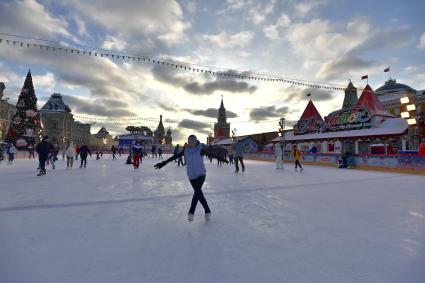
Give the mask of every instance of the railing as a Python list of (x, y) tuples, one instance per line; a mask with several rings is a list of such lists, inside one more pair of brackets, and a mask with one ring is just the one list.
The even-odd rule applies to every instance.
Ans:
[[(351, 157), (351, 161), (355, 166), (363, 168), (382, 168), (393, 169), (421, 171), (425, 172), (425, 156), (416, 154), (353, 154)], [(325, 165), (333, 165), (337, 166), (338, 161), (341, 157), (341, 154), (331, 153), (318, 153), (314, 154), (310, 153), (302, 153), (302, 161), (310, 164)], [(260, 153), (246, 153), (244, 157), (260, 160), (274, 160), (274, 154)], [(286, 154), (285, 161), (293, 161), (293, 157), (292, 154)]]

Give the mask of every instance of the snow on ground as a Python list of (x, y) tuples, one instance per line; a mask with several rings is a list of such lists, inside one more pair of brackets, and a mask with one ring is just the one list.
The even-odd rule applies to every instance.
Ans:
[(145, 160), (140, 170), (136, 172), (126, 165), (124, 157), (114, 162), (108, 157), (98, 161), (89, 158), (88, 168), (67, 170), (61, 160), (55, 170), (49, 169), (46, 176), (36, 177), (36, 161), (16, 160), (14, 165), (0, 164), (0, 282), (220, 282), (425, 282), (425, 176), (308, 166), (304, 172), (296, 173), (288, 163), (284, 171), (274, 169), (274, 163), (247, 161), (247, 173), (235, 175), (229, 165), (218, 168), (207, 163), (207, 178), (204, 190), (212, 210), (212, 220), (206, 224), (200, 204), (193, 223), (187, 223), (187, 215), (192, 193), (184, 168), (178, 167), (173, 163), (160, 170), (153, 170), (154, 159)]

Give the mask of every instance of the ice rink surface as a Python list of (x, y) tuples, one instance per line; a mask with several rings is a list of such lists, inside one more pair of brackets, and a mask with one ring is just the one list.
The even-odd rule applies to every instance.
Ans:
[(192, 192), (185, 169), (172, 163), (158, 171), (152, 167), (157, 160), (145, 159), (140, 170), (134, 172), (131, 166), (124, 165), (125, 156), (113, 162), (109, 156), (98, 161), (89, 158), (87, 169), (65, 170), (65, 162), (59, 161), (55, 171), (48, 167), (47, 176), (36, 177), (36, 161), (18, 160), (12, 165), (0, 164), (0, 282), (10, 283), (19, 282), (43, 283), (50, 282), (305, 282), (398, 282), (425, 283), (425, 176), (322, 167), (306, 166), (304, 173), (294, 172), (292, 165), (285, 164), (285, 170), (276, 170), (272, 162), (246, 161), (247, 170), (245, 174), (234, 174), (234, 168), (228, 165), (219, 167), (206, 161), (207, 175), (204, 191), (212, 211), (212, 221), (205, 222), (202, 207), (198, 204), (194, 223), (188, 223), (187, 218)]

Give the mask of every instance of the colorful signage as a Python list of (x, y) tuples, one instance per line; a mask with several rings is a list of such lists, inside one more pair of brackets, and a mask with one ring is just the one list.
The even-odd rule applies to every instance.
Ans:
[(334, 131), (341, 131), (366, 128), (371, 127), (370, 120), (372, 118), (372, 114), (367, 108), (361, 107), (353, 107), (351, 108), (345, 109), (334, 112), (325, 117), (325, 122), (321, 121), (314, 118), (308, 119), (300, 119), (294, 127), (294, 134), (299, 135), (309, 133), (325, 132)]
[(353, 107), (351, 108), (345, 109), (331, 113), (331, 114), (325, 117), (325, 121), (322, 127), (322, 132), (333, 131), (340, 131), (370, 127), (370, 123), (369, 122), (373, 114), (366, 108), (362, 107)]
[(323, 122), (314, 118), (310, 118), (312, 119), (300, 119), (294, 127), (294, 134), (296, 134), (301, 135), (299, 134), (314, 133), (319, 132), (321, 128)]

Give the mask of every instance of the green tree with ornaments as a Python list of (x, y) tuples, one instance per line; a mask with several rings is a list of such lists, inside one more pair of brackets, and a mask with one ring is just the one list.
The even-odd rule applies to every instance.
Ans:
[(6, 137), (6, 141), (14, 144), (19, 149), (26, 149), (30, 145), (34, 145), (38, 141), (38, 137), (43, 134), (41, 126), (40, 115), (37, 109), (37, 99), (32, 80), (30, 69), (27, 75), (16, 106), (16, 113), (13, 117)]

